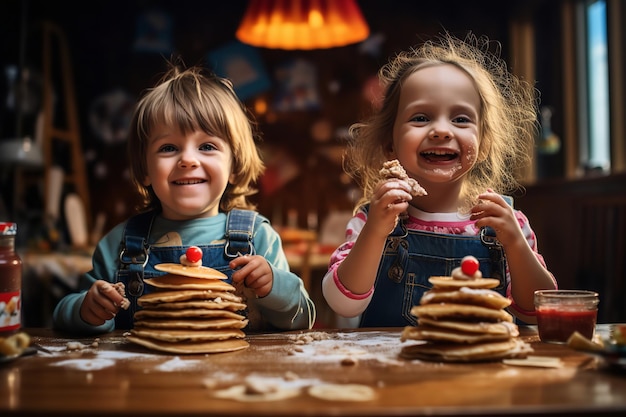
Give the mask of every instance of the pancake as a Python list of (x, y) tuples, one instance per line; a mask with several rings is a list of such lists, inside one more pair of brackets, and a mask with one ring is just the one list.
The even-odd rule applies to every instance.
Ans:
[(406, 326), (401, 333), (401, 341), (418, 340), (416, 344), (403, 346), (399, 356), (410, 359), (419, 359), (431, 361), (451, 362), (493, 361), (515, 358), (523, 358), (533, 351), (532, 347), (520, 339), (518, 326), (513, 322), (513, 316), (505, 310), (513, 301), (492, 289), (500, 286), (500, 280), (492, 278), (483, 278), (480, 272), (478, 260), (472, 254), (461, 259), (461, 265), (453, 269), (451, 276), (430, 276), (429, 281), (434, 287), (424, 293), (419, 303), (411, 308), (410, 313), (417, 318), (417, 326)]
[(156, 329), (136, 327), (130, 330), (131, 335), (142, 338), (146, 338), (170, 342), (194, 342), (220, 340), (224, 340), (233, 338), (242, 339), (246, 336), (240, 329), (222, 329), (200, 330), (187, 330), (165, 329)]
[(249, 323), (248, 318), (241, 314), (247, 309), (247, 305), (241, 296), (235, 294), (236, 288), (226, 281), (227, 275), (215, 269), (202, 266), (202, 251), (197, 247), (191, 246), (180, 258), (182, 263), (167, 263), (155, 265), (155, 269), (167, 273), (160, 276), (144, 279), (145, 283), (153, 287), (151, 292), (144, 294), (136, 300), (141, 309), (134, 313), (134, 327), (127, 336), (129, 341), (151, 349), (174, 353), (211, 353), (226, 352), (243, 349), (249, 346), (243, 330)]
[(452, 303), (469, 304), (482, 306), (495, 309), (500, 309), (508, 307), (513, 302), (496, 291), (490, 289), (461, 287), (457, 290), (445, 290), (435, 289), (425, 292), (420, 300), (420, 304), (445, 303)]
[(172, 310), (191, 309), (195, 308), (202, 309), (223, 309), (233, 311), (240, 311), (246, 309), (246, 304), (242, 303), (237, 303), (230, 301), (226, 301), (217, 299), (219, 300), (197, 300), (177, 302), (153, 303), (145, 303), (139, 304), (146, 308)]
[(519, 336), (519, 331), (518, 326), (511, 322), (506, 321), (500, 322), (473, 322), (461, 321), (435, 320), (425, 317), (420, 317), (418, 327), (425, 325), (445, 329), (456, 330), (467, 333), (482, 333), (494, 335), (506, 335), (511, 337), (515, 337)]
[(404, 168), (397, 159), (385, 161), (382, 167), (379, 171), (379, 175), (384, 179), (398, 179), (407, 182), (410, 188), (410, 194), (414, 197), (427, 195), (426, 191), (418, 182), (418, 181), (408, 176)]
[(187, 266), (176, 263), (164, 263), (155, 265), (155, 269), (161, 271), (181, 276), (205, 279), (211, 279), (222, 280), (227, 279), (227, 276), (223, 273), (213, 268), (201, 266)]
[(195, 342), (168, 342), (162, 341), (130, 335), (127, 335), (127, 340), (150, 349), (172, 353), (183, 354), (218, 353), (230, 352), (245, 349), (249, 347), (249, 343), (243, 339), (235, 339)]
[(450, 329), (434, 327), (423, 325), (419, 325), (418, 327), (408, 326), (404, 328), (401, 336), (401, 340), (422, 340), (440, 342), (450, 342), (462, 344), (469, 344), (487, 342), (508, 340), (511, 336), (507, 333), (496, 334), (488, 333), (478, 333), (462, 332), (455, 329)]
[(513, 322), (513, 318), (511, 314), (503, 310), (488, 308), (480, 306), (451, 303), (439, 303), (435, 304), (416, 305), (410, 310), (411, 314), (419, 318), (425, 317), (437, 320), (468, 321), (480, 321), (495, 322), (502, 321)]
[(513, 338), (505, 341), (480, 343), (474, 344), (442, 343), (429, 343), (409, 345), (405, 346), (401, 349), (400, 356), (406, 359), (420, 359), (432, 361), (459, 362), (491, 361), (509, 358), (525, 357), (532, 349), (528, 344), (519, 339)]
[(181, 276), (172, 274), (166, 274), (158, 277), (148, 278), (144, 279), (144, 282), (154, 287), (161, 289), (174, 289), (183, 290), (181, 289), (198, 290), (228, 291), (232, 292), (234, 287), (230, 284), (221, 280), (215, 280)]
[[(210, 300), (221, 299), (221, 293), (208, 290), (173, 290), (171, 291), (157, 291), (140, 296), (137, 301), (140, 306), (147, 305), (194, 300)], [(242, 302), (242, 298), (238, 296), (234, 296), (238, 298), (228, 297), (234, 302)]]
[(189, 329), (196, 330), (213, 329), (230, 328), (243, 329), (248, 323), (247, 319), (242, 320), (233, 318), (213, 318), (197, 319), (191, 318), (179, 319), (145, 318), (134, 322), (135, 327), (151, 328), (160, 329), (164, 328), (171, 329)]
[(492, 278), (482, 278), (467, 280), (458, 280), (448, 276), (433, 276), (429, 278), (429, 282), (436, 288), (447, 289), (457, 289), (464, 287), (478, 289), (488, 289), (497, 287), (500, 283), (499, 279)]
[(135, 320), (141, 320), (147, 318), (225, 318), (229, 318), (242, 320), (246, 317), (231, 311), (222, 309), (195, 309), (173, 310), (154, 309), (144, 308), (135, 312), (134, 315)]

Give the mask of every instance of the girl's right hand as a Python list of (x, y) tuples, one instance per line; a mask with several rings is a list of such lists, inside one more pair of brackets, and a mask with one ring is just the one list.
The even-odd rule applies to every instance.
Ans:
[(86, 322), (94, 326), (98, 326), (103, 324), (108, 320), (114, 318), (123, 302), (124, 298), (115, 288), (112, 284), (103, 280), (97, 280), (87, 292), (80, 309), (81, 318)]
[(393, 231), (396, 226), (399, 215), (407, 210), (412, 197), (409, 186), (406, 181), (395, 179), (389, 179), (379, 182), (374, 191), (370, 200), (370, 207), (366, 226), (374, 233), (385, 238)]

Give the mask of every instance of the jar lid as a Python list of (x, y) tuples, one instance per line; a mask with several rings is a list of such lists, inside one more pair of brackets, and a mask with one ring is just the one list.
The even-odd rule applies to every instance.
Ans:
[(12, 235), (16, 235), (17, 229), (17, 223), (9, 222), (0, 222), (0, 235), (6, 235), (4, 236)]

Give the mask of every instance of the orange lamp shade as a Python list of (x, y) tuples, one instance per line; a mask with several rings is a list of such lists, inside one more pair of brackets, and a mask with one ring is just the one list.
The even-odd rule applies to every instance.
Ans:
[(236, 34), (237, 39), (246, 44), (273, 49), (298, 50), (324, 49), (348, 45), (365, 40), (369, 35), (369, 28), (355, 0), (249, 0), (249, 4)]

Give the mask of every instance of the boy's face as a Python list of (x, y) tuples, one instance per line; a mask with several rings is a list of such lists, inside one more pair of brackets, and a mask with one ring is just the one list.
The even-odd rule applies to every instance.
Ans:
[(462, 178), (476, 162), (479, 148), (479, 136), (480, 98), (472, 79), (462, 70), (450, 64), (444, 64), (420, 69), (405, 80), (400, 97), (398, 111), (394, 124), (393, 132), (394, 152), (410, 176), (416, 179), (428, 190), (428, 184), (452, 182)]
[(215, 216), (219, 211), (219, 202), (229, 182), (233, 181), (231, 148), (226, 140), (208, 135), (200, 130), (185, 134), (161, 123), (155, 126), (147, 147), (147, 175), (143, 184), (152, 187), (162, 206), (164, 218), (175, 220), (185, 220), (194, 218)]

